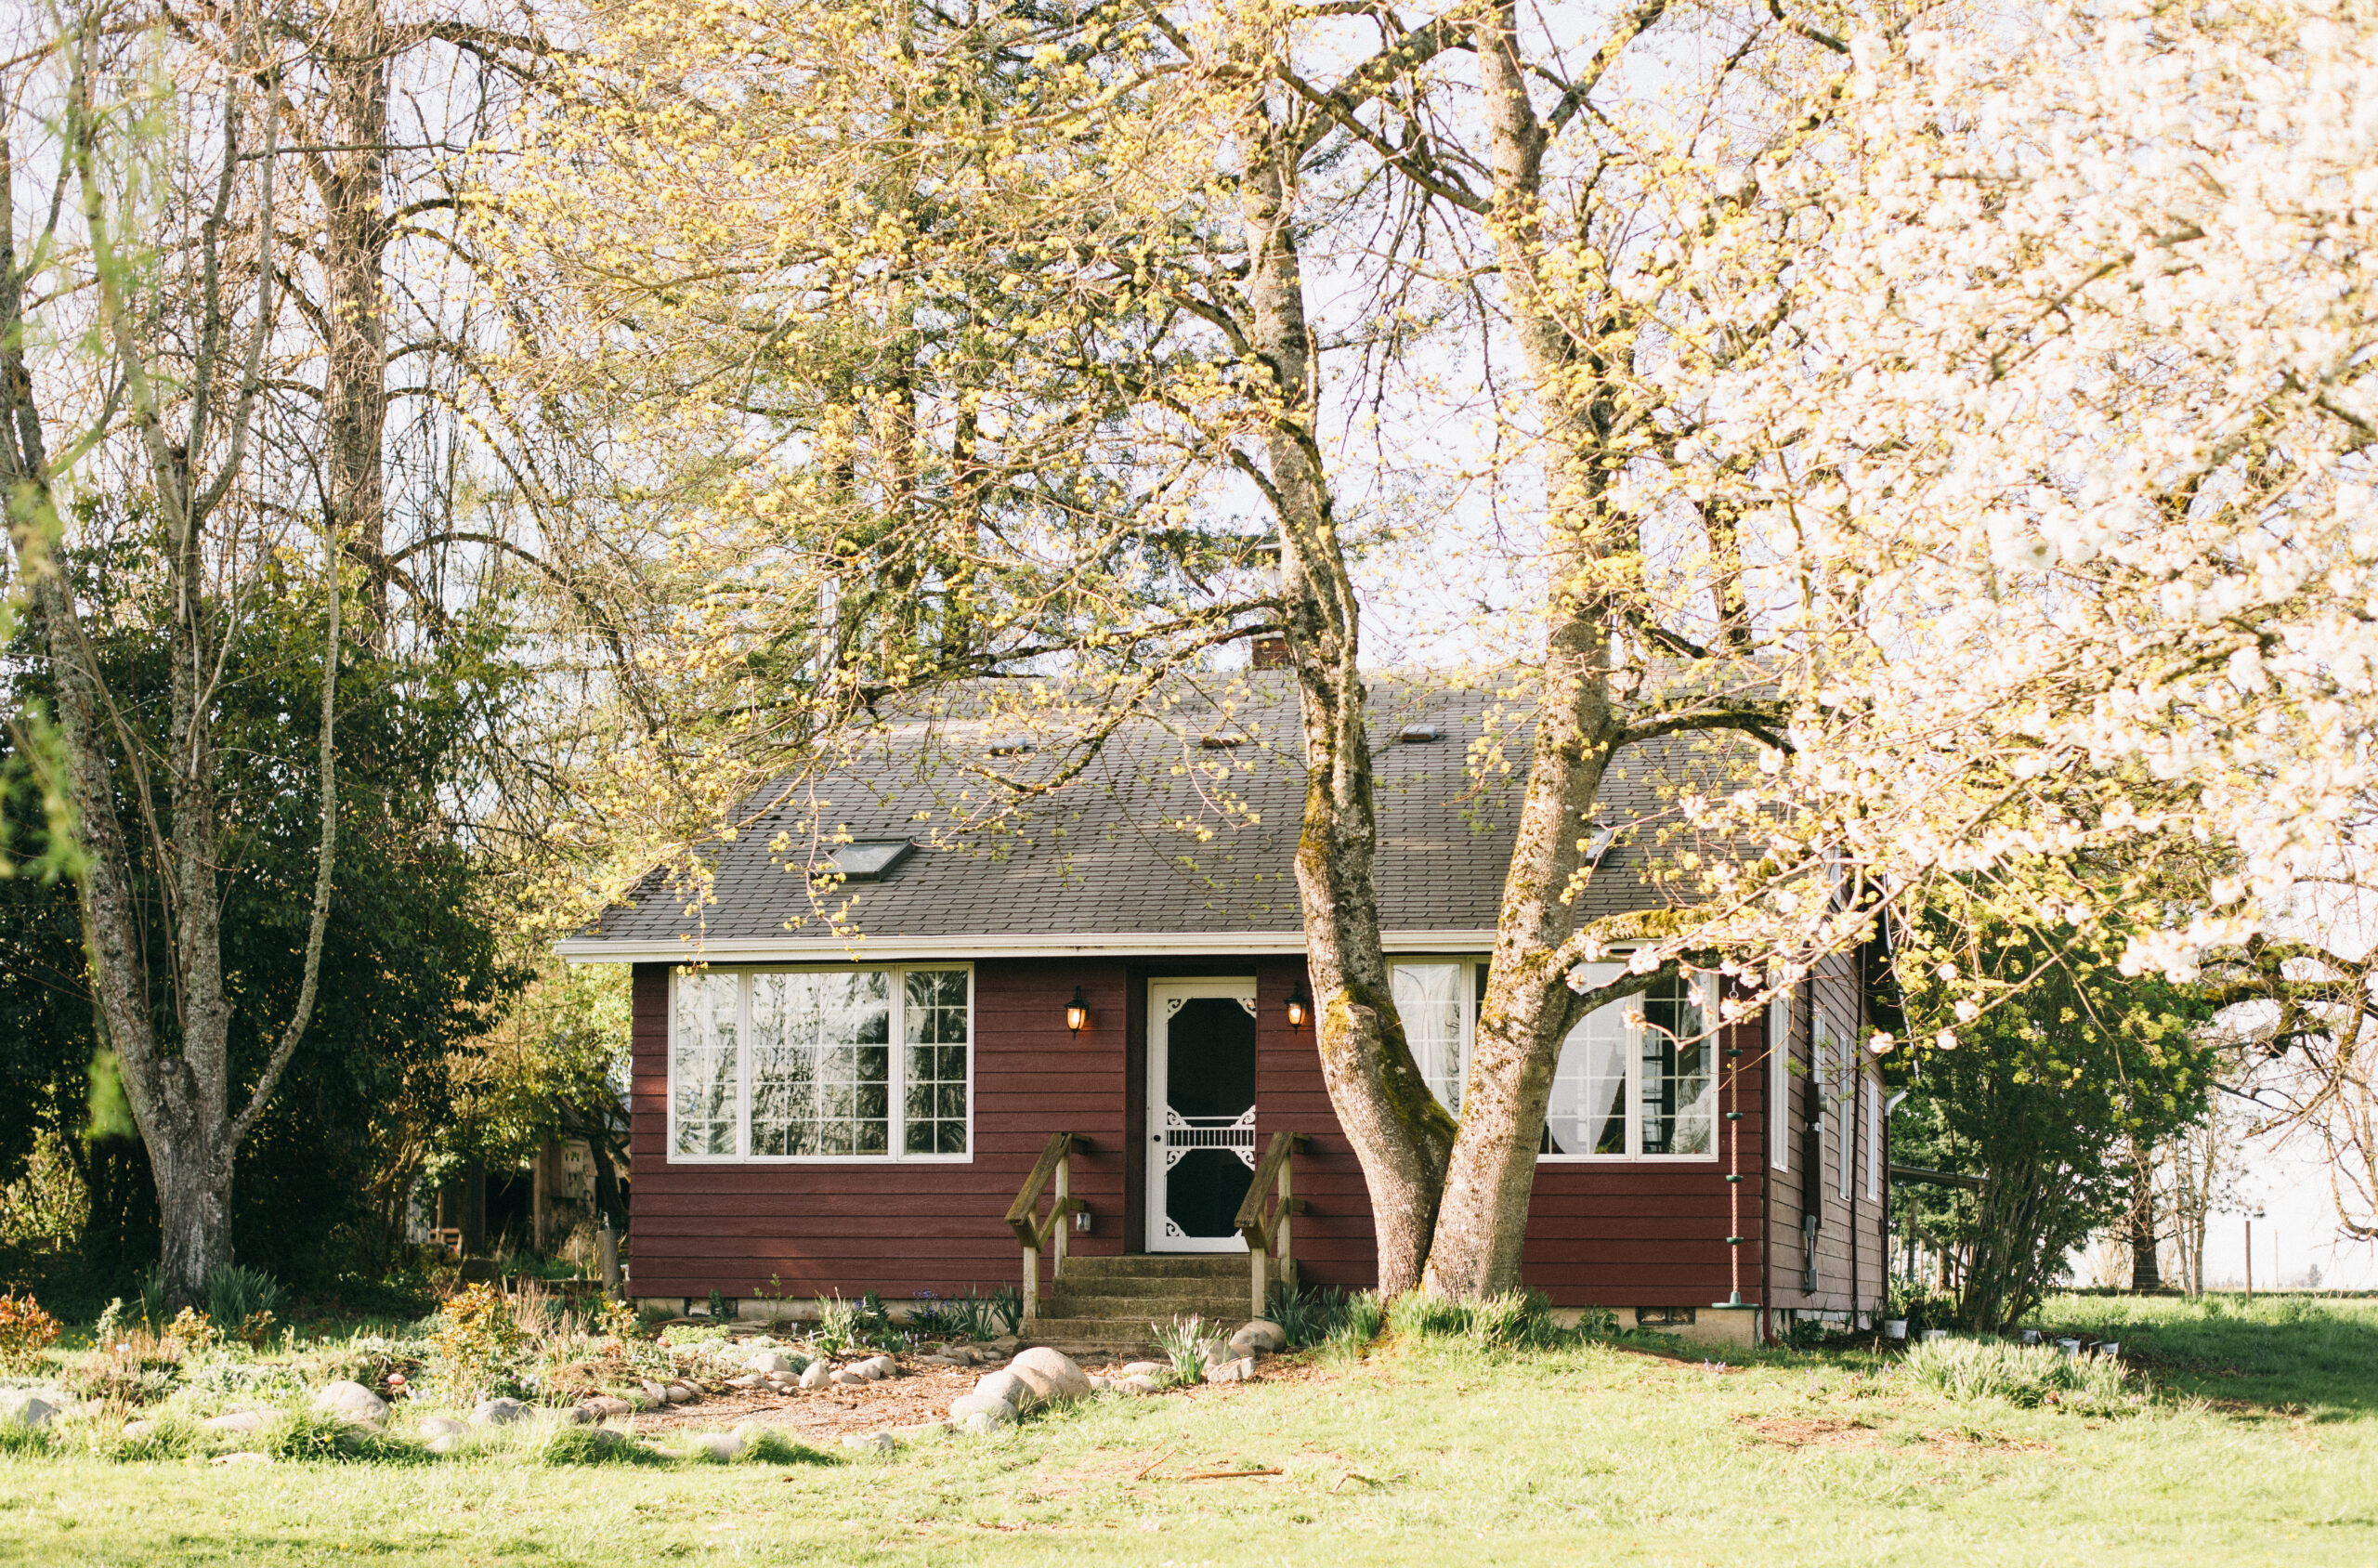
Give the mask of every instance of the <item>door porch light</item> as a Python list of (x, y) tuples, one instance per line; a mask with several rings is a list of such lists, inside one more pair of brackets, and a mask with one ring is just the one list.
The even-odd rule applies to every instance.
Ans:
[(1089, 1022), (1089, 1009), (1082, 988), (1078, 985), (1065, 1009), (1065, 1023), (1070, 1033), (1077, 1038)]
[(1311, 1006), (1303, 986), (1300, 981), (1286, 1002), (1287, 1018), (1292, 1029), (1300, 1031), (1306, 1026)]

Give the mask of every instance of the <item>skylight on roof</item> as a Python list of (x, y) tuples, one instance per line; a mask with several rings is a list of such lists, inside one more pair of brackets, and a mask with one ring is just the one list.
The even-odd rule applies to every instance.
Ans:
[(1404, 725), (1397, 732), (1396, 740), (1404, 744), (1426, 744), (1437, 742), (1444, 738), (1444, 729), (1439, 724), (1426, 722), (1416, 722)]
[(907, 840), (862, 841), (827, 846), (810, 873), (817, 877), (835, 876), (850, 882), (882, 881), (915, 849), (912, 842)]

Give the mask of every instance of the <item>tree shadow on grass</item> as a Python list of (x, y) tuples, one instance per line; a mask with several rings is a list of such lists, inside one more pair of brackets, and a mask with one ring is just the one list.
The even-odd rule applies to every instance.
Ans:
[(2043, 1325), (2121, 1341), (2124, 1358), (2167, 1390), (2204, 1398), (2217, 1408), (2243, 1415), (2270, 1414), (2324, 1421), (2378, 1417), (2378, 1301), (2296, 1297), (2258, 1298), (2251, 1303), (2210, 1296), (2201, 1300), (2065, 1298), (2051, 1302), (2042, 1315)]

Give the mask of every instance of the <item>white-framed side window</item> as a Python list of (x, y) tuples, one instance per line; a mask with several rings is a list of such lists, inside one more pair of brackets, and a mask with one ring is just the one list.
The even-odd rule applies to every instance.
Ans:
[(1792, 1039), (1792, 991), (1776, 981), (1777, 987), (1768, 1005), (1766, 1024), (1767, 1053), (1768, 1138), (1770, 1167), (1782, 1172), (1789, 1169), (1789, 1131), (1790, 1057)]
[(672, 973), (668, 1139), (673, 1162), (964, 1160), (972, 1158), (972, 969), (945, 965), (682, 970)]
[[(1717, 1078), (1717, 975), (1708, 973), (1674, 980), (1594, 1011), (1572, 1029), (1557, 1066), (1539, 1160), (1715, 1159), (1718, 1154)], [(1487, 969), (1485, 959), (1415, 958), (1391, 963), (1392, 985), (1415, 1060), (1441, 1103), (1458, 1115)], [(1602, 984), (1624, 973), (1623, 965), (1588, 965), (1588, 984)]]
[(1879, 1072), (1870, 1069), (1862, 1069), (1866, 1102), (1865, 1181), (1866, 1197), (1879, 1201), (1883, 1196), (1885, 1113), (1882, 1084)]
[(1851, 1044), (1836, 1033), (1830, 1012), (1821, 1003), (1814, 1009), (1813, 1066), (1820, 1090), (1823, 1120), (1833, 1143), (1838, 1197), (1846, 1201), (1853, 1198), (1858, 1116), (1856, 1067)]

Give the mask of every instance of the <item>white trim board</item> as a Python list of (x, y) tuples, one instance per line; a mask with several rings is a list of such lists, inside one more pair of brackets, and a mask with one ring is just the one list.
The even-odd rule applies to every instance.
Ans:
[[(1024, 935), (1002, 934), (929, 937), (751, 938), (702, 941), (571, 937), (554, 944), (557, 955), (575, 963), (888, 962), (1035, 957), (1104, 956), (1134, 957), (1302, 955), (1308, 947), (1301, 930), (1272, 933), (1140, 933)], [(1490, 950), (1496, 938), (1493, 930), (1388, 932), (1381, 937), (1384, 949), (1394, 954)]]

